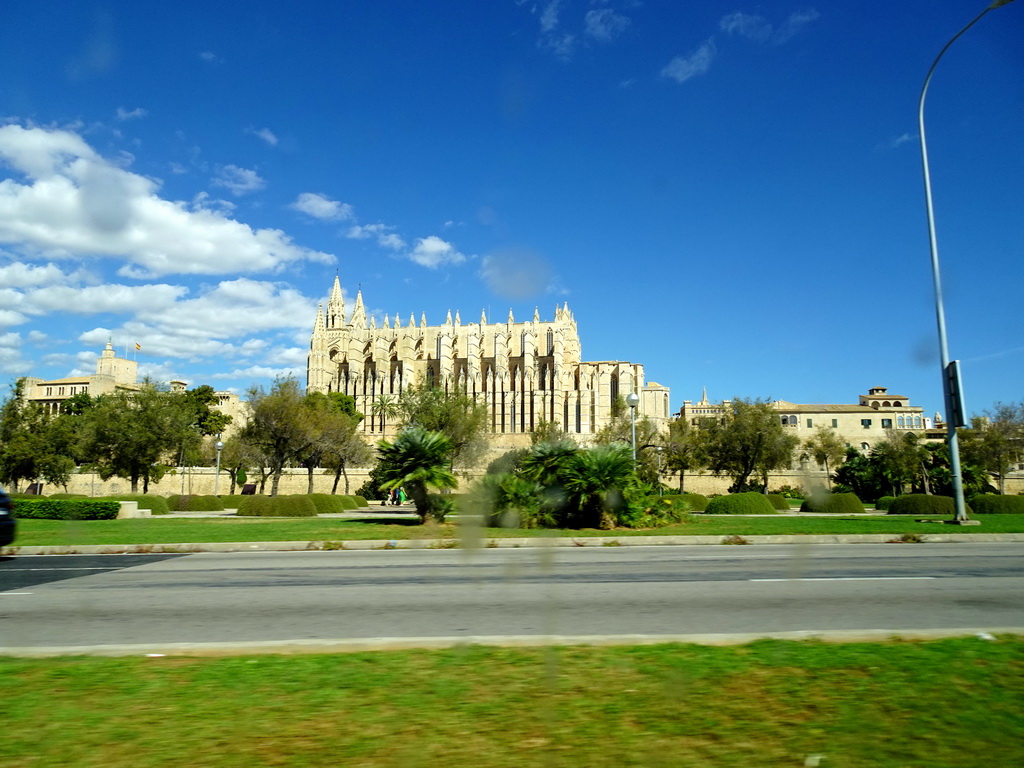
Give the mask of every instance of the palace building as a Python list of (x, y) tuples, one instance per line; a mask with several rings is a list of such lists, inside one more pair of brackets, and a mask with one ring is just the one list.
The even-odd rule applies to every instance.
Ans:
[(615, 399), (635, 391), (640, 397), (636, 417), (647, 416), (663, 424), (670, 420), (669, 389), (654, 382), (645, 383), (643, 365), (621, 361), (583, 362), (577, 322), (567, 305), (556, 307), (553, 320), (541, 320), (537, 310), (531, 320), (516, 322), (510, 310), (506, 322), (489, 322), (483, 311), (478, 322), (463, 323), (459, 312), (449, 313), (442, 325), (428, 325), (424, 314), (417, 325), (413, 314), (404, 326), (399, 316), (385, 316), (380, 328), (366, 310), (360, 289), (350, 310), (345, 304), (340, 283), (336, 277), (325, 309), (319, 306), (312, 333), (307, 368), (307, 392), (341, 392), (354, 397), (357, 409), (366, 415), (362, 428), (368, 433), (382, 435), (394, 420), (378, 418), (373, 405), (383, 396), (399, 399), (404, 389), (421, 381), (451, 391), (462, 391), (488, 405), (493, 434), (531, 433), (541, 422), (556, 423), (583, 443), (611, 419)]

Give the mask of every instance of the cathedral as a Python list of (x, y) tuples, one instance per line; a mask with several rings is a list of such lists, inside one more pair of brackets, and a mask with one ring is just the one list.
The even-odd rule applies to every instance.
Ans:
[(413, 315), (404, 326), (397, 313), (393, 319), (385, 314), (381, 327), (366, 311), (360, 289), (351, 308), (346, 307), (340, 283), (336, 276), (326, 308), (319, 306), (313, 329), (307, 367), (307, 392), (342, 392), (355, 398), (356, 408), (367, 416), (362, 424), (367, 436), (380, 437), (393, 431), (393, 419), (381, 418), (373, 407), (385, 395), (397, 402), (405, 388), (421, 382), (450, 391), (462, 391), (488, 405), (491, 431), (497, 435), (530, 434), (541, 422), (556, 423), (583, 443), (611, 419), (614, 400), (634, 392), (640, 396), (636, 417), (647, 416), (664, 425), (670, 417), (669, 389), (654, 382), (645, 385), (643, 365), (621, 361), (583, 362), (576, 320), (566, 305), (555, 309), (553, 321), (542, 321), (536, 309), (531, 320), (516, 323), (511, 310), (505, 322), (490, 322), (483, 311), (478, 322), (463, 323), (459, 312), (449, 313), (443, 325), (428, 325), (424, 314), (417, 325)]

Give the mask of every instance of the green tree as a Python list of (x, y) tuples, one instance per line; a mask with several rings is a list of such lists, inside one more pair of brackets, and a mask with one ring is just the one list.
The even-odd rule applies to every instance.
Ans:
[(589, 527), (606, 529), (615, 528), (617, 513), (626, 506), (625, 491), (635, 479), (634, 466), (629, 445), (614, 443), (606, 445), (599, 445), (577, 452), (561, 477), (568, 496), (567, 505), (569, 512), (567, 523), (572, 527)]
[(197, 447), (200, 438), (192, 427), (191, 418), (180, 397), (149, 381), (145, 381), (138, 391), (120, 391), (100, 396), (91, 408), (84, 412), (80, 440), (83, 454), (104, 480), (116, 475), (130, 481), (132, 493), (137, 493), (140, 479), (146, 494), (150, 482), (159, 480), (167, 470), (167, 459), (175, 455), (180, 446)]
[(814, 459), (817, 464), (823, 466), (825, 469), (830, 491), (832, 487), (832, 479), (831, 468), (838, 466), (846, 454), (846, 445), (844, 440), (833, 430), (823, 426), (818, 426), (814, 435), (806, 440), (804, 444), (804, 449), (807, 455)]
[(373, 456), (369, 447), (356, 431), (363, 415), (355, 411), (354, 398), (338, 393), (325, 394), (313, 392), (307, 394), (304, 402), (314, 430), (313, 440), (301, 462), (308, 470), (308, 494), (313, 492), (313, 469), (319, 465), (336, 470), (331, 493), (336, 493), (341, 475), (345, 475), (345, 491), (350, 490), (346, 467), (352, 464), (367, 464)]
[(379, 460), (379, 475), (382, 480), (381, 487), (386, 490), (404, 487), (413, 501), (422, 523), (432, 514), (443, 519), (443, 509), (439, 513), (431, 503), (428, 491), (432, 488), (443, 490), (457, 487), (458, 481), (450, 469), (453, 446), (452, 441), (445, 434), (416, 427), (410, 427), (402, 431), (393, 442), (381, 441), (378, 448)]
[(685, 478), (687, 472), (698, 471), (706, 466), (706, 432), (682, 419), (677, 419), (670, 422), (663, 455), (664, 471), (670, 474), (679, 473), (679, 493), (685, 492)]
[(232, 421), (232, 417), (219, 411), (216, 407), (219, 403), (219, 398), (211, 385), (200, 385), (182, 393), (185, 408), (190, 417), (193, 426), (200, 435), (207, 436), (220, 435)]
[(240, 432), (241, 439), (264, 456), (271, 480), (271, 496), (277, 496), (281, 476), (286, 465), (305, 456), (316, 439), (315, 416), (308, 407), (296, 381), (291, 378), (278, 378), (268, 392), (256, 385), (248, 391), (249, 420)]
[(748, 482), (752, 475), (761, 479), (761, 486), (753, 489), (764, 491), (767, 484), (767, 475), (771, 471), (789, 466), (794, 451), (799, 444), (799, 438), (786, 432), (776, 411), (765, 401), (737, 398), (725, 407), (722, 420), (707, 420), (702, 426), (706, 433), (706, 451), (708, 467), (714, 474), (731, 476), (734, 480), (729, 492), (749, 491)]
[(1006, 476), (1024, 453), (1024, 402), (1006, 404), (998, 402), (990, 409), (985, 411), (982, 416), (973, 418), (971, 429), (960, 430), (962, 454), (966, 463), (973, 464), (990, 475), (997, 481), (999, 494), (1005, 494)]
[(447, 392), (438, 387), (432, 387), (424, 382), (404, 389), (399, 402), (401, 429), (413, 427), (444, 434), (451, 444), (451, 467), (469, 468), (477, 464), (488, 448), (489, 412), (485, 404), (460, 391)]
[(922, 456), (919, 450), (918, 438), (915, 433), (889, 430), (885, 439), (877, 443), (872, 450), (871, 457), (879, 475), (884, 478), (892, 495), (897, 496), (903, 494), (908, 486), (913, 487), (917, 481), (924, 483), (921, 462)]
[(393, 395), (387, 394), (382, 394), (373, 401), (371, 408), (372, 415), (378, 419), (382, 433), (385, 431), (387, 422), (395, 418), (399, 415), (400, 411), (397, 398)]

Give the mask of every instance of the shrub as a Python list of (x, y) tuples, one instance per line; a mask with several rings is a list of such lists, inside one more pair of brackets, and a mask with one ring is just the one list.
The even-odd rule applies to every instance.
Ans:
[(777, 512), (764, 494), (757, 492), (745, 492), (743, 493), (719, 496), (710, 500), (705, 508), (705, 514), (773, 514)]
[(694, 493), (683, 493), (678, 495), (685, 499), (688, 505), (689, 511), (703, 511), (706, 509), (708, 502), (708, 498), (702, 494)]
[(180, 511), (197, 512), (224, 511), (224, 505), (219, 496), (207, 495), (193, 495), (181, 497), (184, 508)]
[(892, 496), (882, 496), (875, 502), (875, 509), (879, 511), (888, 511), (896, 497)]
[(788, 485), (784, 485), (770, 493), (780, 494), (788, 499), (803, 499), (805, 495), (802, 489)]
[(775, 510), (788, 511), (790, 508), (788, 498), (779, 493), (770, 493), (765, 495)]
[[(895, 498), (888, 509), (887, 514), (894, 515), (944, 515), (952, 517), (955, 513), (955, 503), (952, 497), (921, 494), (907, 494)], [(966, 511), (972, 513), (969, 505)]]
[(974, 497), (971, 502), (971, 506), (975, 514), (1024, 514), (1024, 496), (1010, 496), (994, 494), (981, 494)]
[(650, 495), (632, 503), (619, 515), (617, 522), (620, 526), (631, 528), (653, 528), (687, 521), (689, 517), (689, 503), (682, 495), (674, 494), (664, 496)]
[(346, 511), (346, 507), (342, 500), (345, 497), (329, 494), (310, 494), (308, 497), (312, 502), (316, 510), (317, 514), (331, 514), (340, 513)]
[(357, 509), (359, 507), (358, 503), (353, 496), (342, 495), (335, 497), (338, 499), (343, 511), (349, 511)]
[[(49, 494), (46, 498), (55, 499), (78, 499), (91, 498), (85, 494), (61, 493), (56, 493), (54, 494)], [(10, 494), (12, 498), (20, 497), (35, 498), (40, 498), (37, 496), (21, 494), (16, 496), (15, 494)]]
[(428, 517), (438, 522), (443, 522), (446, 516), (454, 512), (456, 505), (456, 496), (452, 494), (429, 493), (428, 496)]
[(805, 499), (801, 505), (800, 511), (827, 514), (850, 514), (861, 513), (865, 511), (864, 506), (860, 499), (853, 493), (833, 493), (825, 495), (815, 496)]
[(242, 516), (287, 517), (312, 517), (317, 515), (317, 507), (308, 495), (294, 495), (270, 497), (253, 495), (243, 497), (239, 504), (237, 515)]
[(116, 518), (120, 509), (119, 501), (103, 499), (51, 499), (36, 497), (30, 501), (29, 498), (18, 498), (15, 504), (15, 515), (20, 518), (33, 519), (82, 520), (108, 520)]
[(358, 508), (363, 508), (369, 506), (367, 499), (361, 496), (357, 495), (353, 497), (356, 501)]

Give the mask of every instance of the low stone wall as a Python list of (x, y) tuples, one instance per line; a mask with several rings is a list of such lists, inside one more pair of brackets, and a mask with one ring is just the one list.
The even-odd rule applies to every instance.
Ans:
[[(159, 483), (150, 483), (149, 492), (166, 496), (178, 494), (199, 495), (212, 495), (216, 491), (222, 496), (231, 494), (229, 477), (222, 472), (218, 483), (213, 468), (197, 467), (181, 472), (168, 473)], [(103, 481), (92, 472), (73, 475), (67, 492), (97, 496), (131, 493), (130, 482), (119, 478)], [(796, 470), (769, 474), (769, 491), (788, 485), (808, 491), (817, 488), (826, 489), (828, 485), (825, 472), (821, 470)], [(683, 481), (684, 491), (707, 495), (727, 493), (731, 478), (706, 474), (687, 473)], [(308, 477), (306, 469), (286, 469), (282, 476), (279, 487), (280, 494), (305, 494), (308, 489)], [(334, 471), (317, 469), (313, 476), (315, 493), (330, 493), (334, 482)], [(348, 493), (353, 494), (369, 479), (369, 468), (348, 469)], [(1017, 472), (1007, 478), (1006, 494), (1024, 494), (1024, 472)], [(662, 480), (670, 489), (679, 489), (679, 476), (666, 476)], [(338, 494), (346, 494), (345, 478), (341, 477), (337, 490)], [(485, 469), (481, 468), (469, 474), (470, 481), (482, 475)], [(64, 490), (48, 486), (42, 491), (47, 494)], [(250, 475), (248, 482), (255, 483), (259, 480)], [(465, 488), (467, 482), (460, 474), (460, 481)], [(269, 478), (265, 490), (269, 494), (270, 484)], [(236, 486), (235, 493), (241, 493)], [(142, 492), (141, 482), (138, 492)]]

